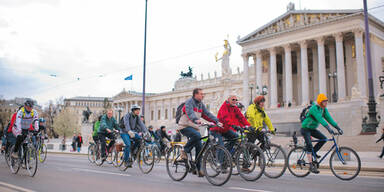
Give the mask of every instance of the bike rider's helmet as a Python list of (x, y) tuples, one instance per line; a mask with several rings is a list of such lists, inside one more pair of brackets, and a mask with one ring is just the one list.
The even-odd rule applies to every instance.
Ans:
[(44, 123), (45, 121), (45, 119), (44, 118), (40, 118), (39, 121), (40, 122)]
[(27, 99), (24, 104), (26, 106), (33, 108), (34, 103), (31, 99)]
[(131, 110), (132, 112), (137, 109), (141, 109), (141, 107), (137, 105), (132, 105)]

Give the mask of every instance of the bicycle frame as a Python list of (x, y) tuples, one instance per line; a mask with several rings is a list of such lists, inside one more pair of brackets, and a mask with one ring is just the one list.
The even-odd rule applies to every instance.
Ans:
[[(332, 150), (333, 152), (333, 149), (336, 149), (336, 152), (340, 161), (344, 164), (345, 164), (345, 162), (341, 155), (339, 150), (339, 146), (338, 146), (334, 136), (332, 134), (332, 138), (330, 139), (324, 139), (312, 140), (312, 142), (317, 142), (315, 143), (323, 141), (327, 142), (328, 141), (333, 141), (333, 145), (327, 152), (320, 160), (318, 163), (320, 164), (328, 155)], [(313, 157), (316, 162), (317, 160), (316, 156), (314, 152), (312, 152), (312, 157)]]

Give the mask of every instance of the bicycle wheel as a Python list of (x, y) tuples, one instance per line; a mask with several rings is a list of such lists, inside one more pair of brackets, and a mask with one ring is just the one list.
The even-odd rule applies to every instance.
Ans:
[(16, 158), (12, 157), (11, 153), (12, 154), (13, 153), (15, 146), (16, 145), (12, 145), (8, 151), (8, 156), (9, 156), (8, 160), (8, 164), (10, 169), (13, 174), (17, 174), (20, 168), (21, 164), (20, 158)]
[(38, 165), (38, 160), (39, 162), (37, 155), (36, 149), (32, 144), (28, 144), (27, 146), (27, 150), (25, 152), (25, 163), (27, 171), (30, 174), (28, 175), (32, 177), (36, 174)]
[(310, 172), (309, 171), (310, 165), (308, 161), (306, 160), (307, 156), (304, 147), (299, 146), (294, 148), (289, 152), (288, 157), (288, 169), (291, 173), (293, 175), (297, 177), (303, 177), (307, 176)]
[(340, 146), (339, 151), (334, 150), (330, 158), (330, 167), (333, 174), (338, 178), (342, 180), (351, 180), (355, 178), (359, 173), (361, 168), (361, 162), (359, 157), (357, 153), (352, 149), (348, 147), (341, 147)]
[(47, 148), (45, 144), (44, 144), (40, 145), (40, 146), (38, 150), (38, 157), (40, 162), (43, 163), (45, 162), (47, 155)]
[(95, 153), (95, 146), (96, 145), (93, 144), (89, 145), (88, 150), (88, 159), (90, 163), (95, 163), (95, 157), (96, 157), (94, 153)]
[(9, 150), (10, 146), (8, 146), (8, 150), (5, 150), (4, 153), (4, 158), (8, 167), (9, 167), (9, 161), (10, 155)]
[(155, 158), (155, 163), (159, 163), (161, 159), (161, 153), (158, 147), (156, 146), (154, 146), (153, 148), (152, 146)]
[(143, 148), (142, 146), (138, 153), (138, 164), (140, 169), (144, 174), (148, 174), (153, 168), (155, 160), (154, 154), (151, 147), (149, 146), (144, 146)]
[(265, 168), (265, 159), (263, 151), (256, 145), (251, 143), (247, 143), (244, 145), (239, 147), (236, 159), (237, 170), (242, 178), (248, 181), (254, 181), (258, 179), (263, 175)]
[(181, 152), (183, 148), (182, 146), (178, 145), (174, 145), (167, 151), (166, 156), (166, 167), (168, 175), (175, 181), (179, 181), (183, 180), (186, 176), (188, 172), (189, 168), (187, 161), (189, 160), (185, 160), (181, 159)]
[(106, 162), (109, 164), (113, 164), (113, 156), (112, 152), (115, 148), (115, 145), (113, 145), (109, 151), (109, 153), (107, 155)]
[(264, 155), (266, 160), (266, 164), (264, 173), (267, 177), (272, 178), (278, 178), (282, 176), (286, 170), (288, 164), (287, 160), (287, 156), (285, 152), (282, 148), (281, 146), (274, 144), (271, 143), (264, 151)]
[(122, 165), (123, 161), (123, 156), (124, 152), (122, 151), (117, 151), (115, 147), (114, 150), (112, 152), (113, 162), (112, 164), (116, 167), (120, 167)]
[(209, 147), (205, 153), (204, 154), (202, 161), (202, 169), (205, 175), (205, 177), (211, 184), (216, 186), (220, 186), (226, 183), (230, 178), (232, 174), (232, 157), (228, 150), (224, 147), (219, 145), (214, 145), (210, 147)]
[(95, 148), (95, 154), (94, 152), (95, 158), (94, 156), (95, 160), (95, 164), (98, 166), (101, 166), (104, 162), (102, 157), (101, 155), (101, 151), (100, 149), (101, 147), (99, 143)]

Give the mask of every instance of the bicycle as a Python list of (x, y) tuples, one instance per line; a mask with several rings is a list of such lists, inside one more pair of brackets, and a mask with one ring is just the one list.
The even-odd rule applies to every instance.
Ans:
[[(154, 166), (155, 160), (154, 151), (153, 153), (153, 148), (151, 145), (151, 138), (149, 134), (144, 134), (140, 141), (140, 143), (139, 147), (133, 150), (131, 149), (130, 161), (133, 162), (137, 161), (139, 168), (140, 169), (142, 173), (147, 174), (151, 172)], [(118, 163), (118, 167), (119, 166), (121, 171), (123, 171), (127, 170), (129, 166), (128, 164), (124, 164), (122, 163), (124, 158), (123, 151), (126, 146), (123, 146), (121, 150), (122, 153), (115, 153), (121, 155), (115, 155), (114, 159), (119, 159), (121, 163)], [(131, 146), (133, 147), (133, 143)]]
[(266, 164), (264, 172), (264, 176), (265, 175), (270, 178), (278, 178), (282, 176), (285, 172), (288, 166), (288, 159), (285, 150), (279, 145), (270, 142), (271, 132), (271, 131), (264, 129), (263, 129), (257, 134), (260, 134), (257, 145), (264, 151), (264, 155), (266, 158)]
[(44, 137), (40, 131), (36, 137), (37, 139), (36, 144), (37, 142), (37, 147), (36, 147), (37, 149), (39, 161), (42, 163), (44, 163), (46, 159), (47, 155), (47, 148), (45, 144), (44, 143), (45, 135)]
[(236, 175), (240, 175), (244, 180), (249, 181), (254, 181), (260, 178), (264, 172), (265, 168), (265, 159), (263, 151), (260, 147), (254, 144), (247, 141), (247, 137), (245, 137), (244, 133), (248, 132), (253, 130), (253, 128), (249, 127), (242, 128), (238, 127), (238, 131), (240, 132), (240, 136), (234, 139), (224, 140), (226, 142), (225, 146), (228, 146), (228, 142), (233, 141), (237, 141), (233, 147), (231, 151), (232, 156), (234, 164), (231, 165), (236, 167), (237, 172), (233, 173)]
[[(333, 145), (322, 158), (318, 162), (315, 153), (312, 154), (314, 164), (318, 167), (322, 161), (326, 158), (329, 153), (333, 150), (329, 160), (329, 165), (332, 172), (336, 177), (342, 180), (351, 180), (355, 178), (359, 174), (361, 167), (361, 163), (360, 158), (356, 152), (352, 149), (348, 147), (340, 146), (336, 143), (340, 134), (337, 133), (333, 134), (331, 139), (312, 140), (312, 142), (327, 141), (333, 141)], [(307, 157), (305, 148), (302, 146), (297, 146), (291, 150), (288, 155), (288, 169), (294, 176), (299, 177), (304, 177), (310, 174), (309, 167), (309, 163), (306, 159)], [(334, 138), (337, 136), (337, 139)]]
[(183, 145), (177, 144), (172, 145), (170, 149), (166, 153), (166, 167), (168, 175), (175, 181), (180, 181), (184, 179), (189, 172), (194, 172), (198, 173), (196, 163), (201, 159), (201, 167), (204, 174), (209, 183), (216, 186), (220, 186), (226, 183), (230, 179), (232, 171), (232, 158), (228, 150), (222, 146), (217, 143), (215, 138), (211, 135), (209, 129), (218, 125), (202, 124), (201, 127), (205, 127), (208, 131), (208, 135), (199, 139), (203, 140), (207, 139), (198, 155), (197, 154), (197, 159), (193, 160), (191, 151), (187, 156), (187, 159), (182, 159), (181, 154), (183, 150)]
[(89, 142), (88, 151), (88, 159), (90, 162), (91, 163), (95, 163), (95, 158), (96, 160), (95, 156), (96, 158), (95, 154), (97, 150), (97, 144), (93, 142)]
[(38, 159), (36, 149), (32, 141), (33, 132), (28, 132), (27, 136), (26, 137), (22, 143), (19, 149), (19, 154), (18, 158), (16, 158), (12, 157), (11, 153), (15, 150), (15, 145), (12, 146), (9, 151), (9, 155), (8, 162), (10, 169), (13, 174), (17, 174), (21, 166), (25, 166), (26, 169), (29, 174), (29, 176), (33, 177), (36, 174), (38, 165)]
[[(105, 160), (108, 164), (112, 164), (113, 162), (112, 150), (115, 148), (115, 144), (111, 146), (109, 150), (106, 150), (109, 148), (107, 147), (112, 140), (108, 138), (106, 138), (106, 147), (105, 152), (106, 158), (104, 161), (103, 158), (101, 156), (101, 142), (98, 142), (96, 145), (96, 149), (94, 155), (95, 163), (97, 166), (101, 166), (104, 162)], [(114, 138), (118, 138), (117, 137), (119, 133), (116, 131), (112, 132)]]

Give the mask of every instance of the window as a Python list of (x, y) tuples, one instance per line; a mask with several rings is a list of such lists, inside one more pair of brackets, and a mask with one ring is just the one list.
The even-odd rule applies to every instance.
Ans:
[(168, 119), (168, 109), (165, 109), (165, 119)]
[(151, 119), (153, 122), (154, 118), (154, 111), (152, 109), (151, 114)]
[(172, 111), (172, 117), (175, 118), (176, 112), (175, 113), (175, 108), (173, 108)]
[(161, 118), (161, 110), (158, 110), (158, 120), (162, 119)]

